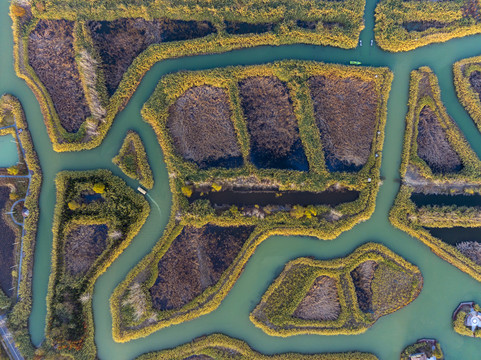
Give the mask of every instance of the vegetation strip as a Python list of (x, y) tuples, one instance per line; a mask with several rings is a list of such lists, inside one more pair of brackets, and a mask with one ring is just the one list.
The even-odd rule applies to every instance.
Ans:
[[(209, 6), (190, 1), (184, 6), (171, 6), (169, 2), (155, 3), (149, 1), (123, 9), (108, 2), (98, 2), (94, 9), (89, 2), (59, 2), (38, 0), (29, 5), (12, 2), (10, 14), (14, 23), (15, 69), (19, 77), (23, 78), (32, 89), (40, 103), (50, 137), (56, 151), (75, 151), (94, 148), (104, 139), (116, 115), (127, 103), (146, 72), (158, 61), (188, 55), (225, 52), (234, 49), (265, 45), (278, 45), (300, 43), (337, 46), (345, 48), (355, 48), (363, 24), (364, 0), (320, 1), (309, 0), (300, 6), (297, 2), (284, 0), (273, 0), (267, 3), (256, 0), (252, 0), (236, 9), (229, 3)], [(66, 81), (59, 83), (49, 81), (55, 69), (57, 55), (48, 54), (49, 48), (41, 45), (47, 43), (62, 47), (62, 61), (66, 62), (71, 71), (62, 75)], [(273, 22), (266, 32), (239, 30), (239, 34), (231, 34), (231, 27), (224, 21), (235, 21), (244, 29), (268, 21)], [(84, 111), (68, 112), (71, 101), (65, 101), (65, 96), (71, 97), (76, 105)], [(149, 38), (135, 36), (137, 26), (144, 26), (144, 34), (153, 35)], [(54, 28), (70, 29), (63, 37)], [(309, 27), (298, 26), (298, 21), (303, 25), (305, 20), (315, 25)], [(122, 42), (133, 36), (122, 52)], [(63, 86), (71, 86), (70, 91), (56, 91)], [(111, 57), (116, 48), (119, 56)], [(102, 50), (102, 44), (110, 48)], [(115, 35), (123, 31), (124, 35)]]
[(23, 212), (26, 216), (23, 220), (23, 229), (16, 227), (20, 246), (16, 245), (16, 257), (14, 262), (17, 266), (17, 270), (14, 270), (15, 277), (18, 282), (13, 298), (5, 298), (0, 292), (0, 307), (2, 311), (8, 309), (7, 318), (8, 329), (12, 333), (16, 345), (24, 357), (33, 358), (35, 349), (30, 340), (29, 329), (29, 320), (32, 304), (32, 277), (34, 253), (39, 211), (38, 204), (42, 178), (42, 174), (25, 118), (20, 101), (11, 95), (5, 95), (0, 98), (1, 115), (0, 120), (1, 126), (7, 127), (9, 132), (15, 134), (20, 161), (16, 166), (6, 169), (0, 169), (1, 184), (6, 184), (10, 189), (9, 202), (13, 203), (19, 199), (25, 198), (23, 206), (28, 212)]
[(383, 0), (378, 3), (375, 12), (375, 26), (374, 31), (377, 44), (384, 50), (395, 52), (412, 50), (419, 47), (434, 43), (444, 42), (451, 39), (481, 33), (481, 22), (479, 2), (472, 0), (435, 1), (423, 0)]
[[(217, 308), (239, 276), (245, 264), (260, 243), (271, 235), (309, 235), (324, 239), (332, 239), (372, 214), (380, 181), (379, 169), (386, 111), (386, 105), (392, 74), (385, 68), (359, 68), (299, 61), (285, 61), (272, 64), (248, 67), (237, 67), (207, 71), (178, 73), (163, 78), (142, 111), (144, 119), (153, 126), (165, 155), (173, 199), (171, 218), (163, 237), (149, 254), (136, 266), (116, 289), (111, 298), (114, 340), (123, 342), (149, 334), (161, 328), (197, 317)], [(312, 76), (324, 76), (328, 79), (355, 79), (369, 83), (376, 89), (375, 126), (371, 133), (372, 143), (368, 159), (358, 172), (330, 172), (326, 169), (319, 131), (313, 124), (313, 109), (307, 81)], [(271, 163), (270, 168), (258, 168), (251, 160), (251, 135), (241, 103), (240, 83), (248, 79), (277, 78), (272, 84), (282, 83), (292, 101), (293, 120), (285, 126), (298, 127), (298, 135), (309, 163), (309, 171), (293, 171)], [(214, 95), (216, 105), (219, 95), (225, 93), (221, 97), (228, 100), (227, 106), (235, 133), (234, 141), (238, 144), (243, 162), (234, 168), (228, 157), (217, 151), (209, 151), (219, 143), (224, 143), (225, 139), (210, 140), (208, 134), (198, 134), (196, 116), (188, 117), (192, 123), (181, 122), (182, 127), (177, 128), (173, 117), (179, 116), (175, 110), (180, 103), (190, 103), (185, 94)], [(314, 195), (321, 194), (324, 190), (337, 191), (346, 190), (359, 192), (350, 202), (334, 205), (313, 203), (306, 206), (286, 204), (282, 205), (216, 206), (205, 195), (241, 188), (245, 191), (275, 191), (281, 200), (285, 190), (310, 192)], [(211, 239), (216, 228), (225, 228), (225, 234), (247, 227), (252, 228), (248, 237), (235, 247), (237, 251), (224, 258), (209, 256), (209, 249), (196, 239), (199, 233)], [(188, 290), (187, 303), (174, 305), (174, 296), (180, 296), (177, 290), (159, 291), (169, 259), (176, 259), (181, 264), (193, 263), (196, 272), (186, 278), (191, 280), (178, 288)], [(202, 148), (206, 154), (217, 154), (216, 159), (224, 158), (224, 162), (199, 162), (203, 153), (196, 152), (197, 160), (187, 156), (190, 143)], [(205, 102), (197, 102), (195, 108), (202, 112), (211, 105), (208, 95)], [(205, 240), (220, 252), (224, 251), (222, 243)], [(172, 278), (183, 274), (181, 265), (167, 277)], [(215, 269), (215, 283), (208, 281), (211, 267)], [(176, 146), (173, 132), (185, 147)], [(208, 87), (207, 91), (193, 92), (189, 90)], [(224, 92), (208, 90), (214, 87)]]
[(42, 347), (42, 354), (52, 356), (61, 354), (74, 356), (80, 359), (90, 359), (96, 357), (96, 350), (94, 342), (94, 327), (91, 308), (92, 304), (91, 294), (96, 280), (125, 249), (144, 223), (150, 210), (148, 203), (141, 195), (136, 193), (120, 179), (107, 170), (94, 170), (90, 171), (65, 171), (58, 174), (56, 179), (57, 191), (57, 201), (54, 216), (53, 230), (52, 267), (47, 298), (47, 327), (46, 332), (47, 340)]
[(117, 156), (112, 159), (113, 163), (117, 165), (127, 176), (139, 181), (141, 185), (148, 189), (152, 189), (154, 184), (152, 172), (149, 164), (147, 155), (144, 146), (140, 137), (135, 131), (129, 130)]
[[(392, 224), (417, 238), (430, 247), (435, 254), (481, 282), (481, 246), (475, 242), (450, 244), (432, 235), (428, 228), (450, 228), (458, 226), (467, 227), (478, 227), (477, 214), (480, 208), (454, 205), (447, 206), (437, 205), (417, 207), (411, 199), (412, 193), (416, 193), (417, 200), (423, 194), (429, 194), (430, 199), (437, 194), (441, 194), (440, 203), (446, 195), (467, 196), (481, 193), (481, 162), (466, 141), (452, 119), (448, 115), (442, 103), (436, 77), (429, 68), (423, 67), (411, 73), (409, 108), (406, 118), (406, 128), (400, 173), (402, 178), (402, 183), (389, 217)], [(430, 112), (431, 131), (431, 139), (420, 139), (423, 114), (427, 108)], [(453, 153), (456, 157), (456, 163), (453, 167)]]
[(458, 99), (465, 108), (477, 126), (481, 131), (481, 56), (464, 59), (453, 64), (454, 83)]
[(241, 360), (332, 360), (378, 360), (375, 355), (367, 353), (355, 352), (343, 353), (315, 354), (311, 355), (294, 353), (288, 353), (273, 355), (264, 355), (251, 349), (245, 342), (220, 334), (214, 334), (195, 339), (190, 343), (182, 345), (172, 349), (145, 354), (137, 358), (137, 360), (173, 360), (200, 359), (204, 360), (233, 358)]
[[(419, 269), (380, 244), (367, 243), (345, 258), (323, 261), (301, 258), (289, 262), (279, 276), (264, 294), (261, 301), (250, 315), (251, 321), (269, 335), (284, 337), (299, 334), (318, 334), (322, 335), (357, 334), (364, 332), (380, 317), (396, 311), (413, 301), (419, 294), (423, 285), (423, 279)], [(331, 295), (326, 287), (319, 292), (318, 279), (326, 277), (332, 280)], [(302, 314), (303, 308), (309, 309), (307, 317)]]

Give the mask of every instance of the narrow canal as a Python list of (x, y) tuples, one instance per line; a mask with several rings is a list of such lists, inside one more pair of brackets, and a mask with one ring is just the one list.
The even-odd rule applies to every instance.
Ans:
[[(187, 342), (200, 335), (219, 332), (244, 340), (256, 350), (265, 353), (295, 352), (312, 353), (357, 350), (375, 353), (381, 360), (397, 360), (403, 347), (419, 338), (430, 337), (440, 340), (447, 359), (478, 359), (481, 348), (481, 341), (456, 335), (451, 328), (451, 313), (458, 303), (464, 300), (481, 301), (481, 284), (437, 257), (423, 244), (391, 226), (388, 221), (388, 213), (399, 187), (399, 171), (410, 71), (424, 65), (430, 66), (439, 78), (443, 100), (450, 114), (455, 120), (477, 153), (481, 155), (481, 135), (457, 100), (452, 80), (452, 64), (460, 59), (481, 54), (481, 35), (452, 40), (444, 44), (427, 46), (407, 53), (391, 54), (369, 45), (373, 33), (375, 0), (368, 0), (365, 16), (366, 28), (361, 35), (364, 46), (351, 50), (304, 45), (247, 49), (217, 55), (197, 56), (164, 61), (154, 66), (147, 74), (124, 111), (119, 114), (103, 145), (93, 150), (79, 153), (55, 153), (48, 138), (38, 103), (27, 85), (15, 76), (12, 55), (13, 44), (10, 20), (8, 14), (9, 0), (2, 0), (0, 4), (0, 47), (4, 49), (0, 58), (0, 93), (10, 93), (18, 97), (23, 104), (44, 175), (40, 204), (41, 213), (34, 267), (33, 310), (30, 320), (31, 340), (38, 345), (44, 340), (47, 284), (50, 271), (51, 229), (55, 197), (54, 179), (58, 171), (107, 168), (123, 178), (133, 187), (137, 184), (125, 177), (111, 162), (129, 128), (136, 130), (142, 136), (153, 170), (156, 187), (148, 194), (160, 205), (160, 213), (154, 205), (147, 222), (128, 248), (96, 283), (93, 299), (96, 344), (101, 359), (131, 359), (145, 352), (168, 348)], [(134, 265), (148, 253), (161, 236), (169, 215), (171, 197), (163, 156), (152, 129), (140, 118), (140, 109), (151, 94), (160, 78), (166, 74), (183, 69), (195, 70), (234, 65), (258, 64), (283, 59), (303, 59), (346, 64), (351, 60), (361, 60), (363, 65), (388, 66), (395, 74), (388, 105), (388, 115), (381, 171), (385, 179), (378, 196), (376, 210), (370, 220), (359, 225), (330, 242), (306, 237), (271, 237), (264, 242), (249, 261), (241, 277), (220, 307), (212, 313), (193, 321), (161, 330), (148, 337), (123, 344), (115, 343), (112, 338), (109, 299), (112, 291)], [(271, 282), (280, 272), (286, 262), (300, 256), (312, 256), (322, 259), (345, 256), (366, 241), (374, 241), (382, 243), (411, 262), (419, 266), (424, 276), (424, 288), (418, 299), (404, 309), (381, 319), (365, 334), (354, 336), (297, 336), (286, 338), (271, 337), (256, 329), (249, 319), (249, 314)]]

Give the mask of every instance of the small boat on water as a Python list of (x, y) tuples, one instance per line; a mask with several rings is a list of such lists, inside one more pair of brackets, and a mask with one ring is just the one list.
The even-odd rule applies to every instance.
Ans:
[(373, 39), (371, 39), (370, 44), (370, 46), (373, 46)]
[(362, 40), (361, 41), (360, 39), (359, 44), (362, 48)]
[(352, 61), (348, 62), (352, 65), (361, 65), (361, 62), (359, 61), (350, 60)]

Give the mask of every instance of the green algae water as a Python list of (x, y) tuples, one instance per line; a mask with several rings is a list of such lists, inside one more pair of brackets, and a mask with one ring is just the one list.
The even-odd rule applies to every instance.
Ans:
[(18, 163), (19, 159), (18, 154), (15, 138), (11, 135), (0, 136), (0, 167), (10, 167)]
[[(33, 284), (33, 311), (29, 321), (33, 344), (39, 345), (44, 339), (47, 285), (50, 272), (51, 230), (55, 197), (54, 179), (58, 171), (108, 168), (134, 188), (138, 183), (125, 177), (111, 162), (129, 128), (137, 131), (144, 142), (155, 180), (155, 186), (149, 194), (152, 210), (144, 226), (127, 249), (97, 281), (93, 296), (95, 339), (100, 359), (131, 359), (145, 352), (173, 347), (190, 341), (197, 336), (218, 332), (243, 340), (256, 350), (268, 354), (287, 352), (315, 353), (357, 350), (375, 353), (381, 360), (396, 360), (404, 346), (424, 337), (440, 340), (446, 359), (480, 359), (481, 341), (456, 334), (451, 328), (451, 313), (460, 301), (468, 300), (481, 301), (481, 284), (433, 254), (425, 245), (389, 224), (388, 213), (399, 188), (399, 169), (407, 104), (410, 71), (424, 65), (430, 66), (439, 78), (443, 102), (477, 153), (481, 156), (481, 135), (456, 98), (452, 76), (452, 64), (460, 59), (481, 54), (481, 35), (452, 40), (444, 44), (432, 45), (405, 53), (393, 54), (381, 51), (376, 45), (369, 46), (373, 33), (375, 1), (368, 0), (365, 16), (366, 29), (360, 34), (364, 46), (351, 50), (306, 45), (252, 48), (216, 55), (197, 56), (164, 61), (155, 65), (147, 74), (127, 106), (117, 117), (111, 130), (102, 145), (96, 149), (79, 153), (54, 153), (46, 131), (39, 106), (33, 94), (23, 81), (17, 78), (13, 70), (11, 21), (8, 16), (9, 0), (1, 0), (0, 5), (0, 45), (3, 50), (0, 59), (0, 93), (10, 93), (18, 97), (23, 105), (44, 175), (40, 203), (40, 217), (35, 258)], [(271, 237), (261, 244), (232, 290), (216, 311), (184, 324), (169, 327), (144, 338), (122, 344), (115, 343), (112, 338), (109, 298), (113, 290), (126, 275), (151, 249), (161, 236), (169, 215), (171, 198), (163, 156), (153, 131), (141, 118), (140, 109), (153, 91), (159, 79), (167, 73), (185, 69), (195, 70), (234, 65), (259, 64), (284, 59), (301, 59), (346, 64), (351, 60), (361, 61), (363, 65), (388, 66), (395, 73), (390, 95), (381, 173), (385, 179), (377, 198), (375, 214), (368, 221), (358, 225), (334, 240), (326, 241), (305, 237)], [(367, 241), (380, 242), (419, 267), (424, 277), (424, 287), (419, 297), (407, 307), (382, 318), (364, 334), (352, 336), (330, 336), (308, 335), (279, 338), (266, 335), (249, 321), (249, 314), (274, 278), (280, 273), (285, 263), (300, 256), (313, 256), (322, 260), (345, 256)]]

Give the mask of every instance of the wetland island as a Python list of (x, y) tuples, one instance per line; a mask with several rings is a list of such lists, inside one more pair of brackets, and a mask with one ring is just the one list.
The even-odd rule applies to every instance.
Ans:
[(406, 360), (479, 359), (481, 330), (480, 284), (481, 278), (481, 6), (477, 0), (234, 0), (6, 0), (1, 2), (0, 116), (0, 359), (110, 359), (221, 360), (225, 359), (294, 360)]

